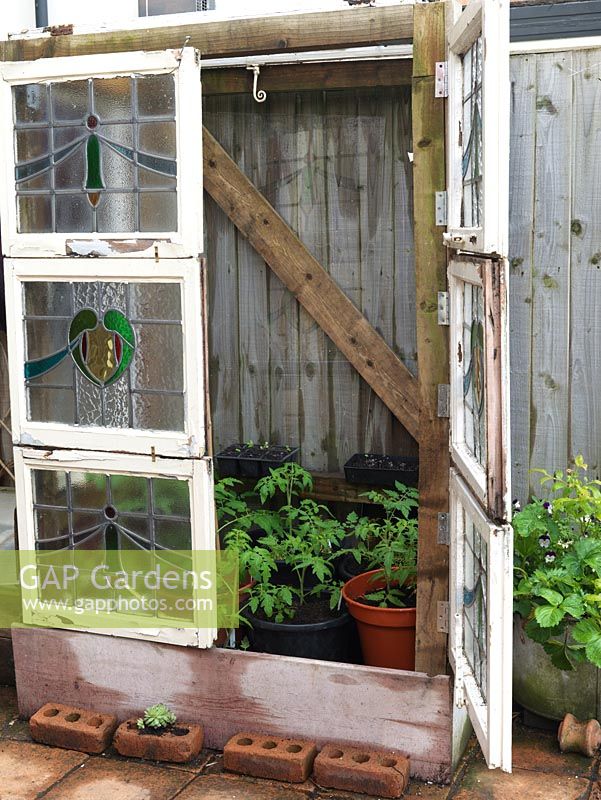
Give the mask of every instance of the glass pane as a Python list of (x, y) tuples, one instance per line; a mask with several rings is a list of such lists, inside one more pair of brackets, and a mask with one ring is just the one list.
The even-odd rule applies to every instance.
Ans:
[(146, 512), (148, 507), (148, 482), (147, 478), (128, 475), (111, 476), (111, 491), (113, 504), (117, 506), (120, 512)]
[(89, 106), (88, 80), (80, 80), (78, 81), (69, 81), (58, 83), (52, 83), (50, 87), (52, 103), (52, 113), (54, 121), (83, 121), (87, 114)]
[(158, 193), (150, 192), (145, 192), (140, 195), (140, 231), (148, 231), (177, 230), (177, 215), (176, 192), (162, 192)]
[[(36, 509), (35, 516), (35, 528), (36, 540), (42, 540), (55, 539), (59, 537), (68, 537), (69, 533), (68, 515), (66, 510), (62, 510)], [(67, 542), (57, 542), (56, 547), (61, 548), (66, 546)]]
[(94, 79), (93, 83), (94, 95), (94, 112), (101, 121), (118, 120), (130, 120), (132, 116), (131, 85), (132, 81), (128, 76), (106, 79)]
[(53, 223), (51, 197), (47, 196), (33, 195), (35, 196), (18, 196), (18, 227), (20, 231), (34, 233), (49, 232), (53, 231)]
[(187, 481), (168, 479), (152, 478), (153, 504), (154, 513), (159, 515), (168, 516), (179, 516), (189, 517), (189, 490)]
[(140, 283), (138, 284), (130, 284), (130, 306), (132, 319), (141, 320), (181, 320), (181, 288), (179, 284), (162, 284)]
[(31, 282), (24, 284), (23, 293), (25, 315), (52, 316), (71, 316), (71, 288), (69, 284), (63, 283), (49, 283), (41, 282)]
[(180, 325), (168, 324), (134, 324), (139, 351), (139, 356), (132, 365), (132, 383), (134, 388), (148, 390), (154, 389), (163, 390), (183, 391), (183, 350), (182, 329)]
[(27, 85), (17, 86), (13, 88), (14, 115), (16, 124), (22, 123), (25, 124), (48, 122), (48, 87), (44, 84), (29, 84)]
[(138, 114), (141, 118), (161, 116), (171, 117), (175, 116), (175, 87), (173, 75), (166, 74), (160, 75), (139, 77), (136, 82), (137, 86), (138, 108)]
[(464, 428), (466, 445), (478, 463), (485, 468), (487, 457), (486, 424), (486, 406), (485, 399), (486, 387), (484, 321), (484, 300), (482, 287), (468, 283), (463, 284), (463, 356), (462, 360), (463, 376)]
[(35, 503), (56, 506), (67, 507), (67, 500), (66, 476), (64, 472), (45, 470), (35, 470), (33, 476), (33, 495)]
[(45, 283), (32, 281), (23, 283), (23, 301), (26, 314), (23, 324), (26, 362), (24, 371), (29, 408), (29, 419), (44, 422), (64, 422), (74, 425), (97, 426), (151, 430), (184, 430), (184, 366), (180, 283), (53, 282)]
[(86, 195), (82, 193), (80, 194), (61, 194), (56, 196), (56, 228), (57, 232), (85, 232), (90, 230), (93, 225), (93, 219), (94, 213)]
[(480, 36), (463, 58), (463, 115), (462, 125), (463, 159), (462, 167), (463, 181), (462, 224), (467, 227), (480, 227), (482, 223), (482, 167), (483, 145), (482, 114), (482, 78), (483, 44)]
[(185, 521), (162, 519), (156, 521), (155, 538), (156, 544), (174, 550), (190, 550), (192, 538), (190, 521)]
[(132, 404), (133, 427), (150, 430), (162, 430), (169, 431), (184, 429), (184, 399), (182, 394), (165, 394), (147, 393), (142, 394), (132, 393)]
[(126, 193), (111, 193), (104, 195), (102, 203), (98, 208), (96, 213), (97, 223), (97, 229), (98, 233), (135, 231), (137, 229), (136, 220), (136, 195), (133, 193)]
[(47, 130), (34, 129), (22, 130), (17, 130), (15, 134), (16, 152), (16, 159), (18, 163), (28, 161), (46, 155), (50, 152), (49, 135)]
[(139, 125), (139, 147), (143, 152), (164, 156), (168, 158), (174, 159), (176, 155), (176, 133), (175, 122), (153, 122)]
[(40, 386), (30, 386), (28, 390), (28, 415), (29, 419), (60, 423), (72, 423), (75, 411), (74, 406), (74, 398), (70, 390)]
[(466, 657), (485, 701), (487, 697), (488, 627), (487, 604), (487, 574), (488, 552), (487, 543), (480, 535), (477, 528), (467, 516), (464, 509), (460, 509), (464, 526), (464, 576), (463, 599), (463, 645)]

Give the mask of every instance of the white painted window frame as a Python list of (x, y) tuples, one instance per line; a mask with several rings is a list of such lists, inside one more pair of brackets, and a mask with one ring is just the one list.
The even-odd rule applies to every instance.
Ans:
[[(470, 488), (484, 507), (487, 501), (487, 469), (480, 464), (470, 451), (466, 443), (464, 412), (463, 371), (463, 361), (470, 356), (463, 351), (463, 328), (464, 324), (463, 305), (463, 291), (465, 283), (474, 285), (484, 290), (483, 283), (475, 262), (450, 259), (448, 270), (450, 306), (450, 347), (451, 363), (450, 376), (451, 452), (453, 462), (457, 465)], [(485, 327), (485, 348), (487, 347)], [(488, 437), (485, 433), (488, 447)]]
[[(63, 448), (66, 442), (74, 449), (118, 451), (126, 453), (149, 454), (182, 458), (203, 456), (206, 452), (204, 343), (202, 322), (203, 308), (201, 290), (201, 261), (190, 258), (153, 261), (137, 259), (97, 259), (86, 261), (87, 269), (83, 271), (81, 259), (6, 259), (4, 268), (7, 316), (10, 396), (12, 415), (13, 440), (16, 444)], [(23, 332), (23, 300), (22, 283), (27, 282), (94, 282), (99, 280), (121, 282), (178, 283), (181, 287), (183, 345), (185, 431), (158, 431), (34, 422), (27, 419), (26, 387), (23, 372), (25, 361), (25, 338)]]
[[(511, 773), (512, 674), (513, 574), (513, 534), (511, 525), (496, 526), (489, 520), (456, 470), (452, 469), (450, 479), (450, 534), (451, 548), (450, 571), (450, 641), (449, 656), (455, 676), (455, 701), (466, 706), (489, 768), (498, 768)], [(462, 523), (462, 508), (488, 545), (487, 582), (488, 617), (487, 622), (487, 701), (483, 698), (463, 649), (463, 610), (465, 533)]]
[[(0, 65), (0, 160), (0, 172), (8, 189), (0, 193), (0, 215), (2, 219), (3, 251), (5, 256), (46, 257), (93, 254), (115, 257), (194, 257), (203, 252), (203, 193), (202, 126), (200, 64), (197, 51), (188, 47), (181, 50), (115, 53), (53, 58), (24, 62), (6, 62)], [(175, 79), (176, 92), (177, 196), (178, 231), (168, 232), (46, 233), (18, 233), (15, 182), (15, 162), (12, 87), (22, 84), (41, 82), (59, 82), (96, 77), (105, 78), (127, 75), (149, 75), (173, 72)]]
[[(192, 550), (212, 552), (216, 564), (215, 543), (215, 518), (213, 500), (213, 472), (211, 459), (154, 459), (150, 457), (87, 451), (16, 448), (14, 453), (17, 505), (19, 550), (35, 550), (35, 533), (34, 529), (32, 471), (36, 469), (47, 469), (63, 471), (80, 471), (180, 479), (188, 482), (190, 489), (190, 505), (192, 540)], [(136, 627), (136, 617), (126, 619), (128, 628), (108, 628), (86, 629), (101, 634), (203, 648), (211, 647), (217, 635), (216, 628), (162, 628)], [(61, 624), (57, 624), (57, 618), (49, 618), (48, 612), (27, 610), (24, 621), (27, 625), (48, 626), (50, 619), (53, 627), (78, 628), (78, 614), (61, 608)]]
[[(449, 7), (448, 54), (448, 91), (447, 122), (448, 128), (447, 163), (448, 225), (444, 240), (449, 247), (476, 253), (506, 255), (508, 250), (509, 144), (509, 0), (471, 0), (464, 8), (458, 0), (452, 0)], [(462, 125), (463, 75), (462, 58), (481, 33), (483, 38), (482, 115), (483, 141), (483, 164), (482, 227), (466, 228), (461, 226), (462, 186)]]

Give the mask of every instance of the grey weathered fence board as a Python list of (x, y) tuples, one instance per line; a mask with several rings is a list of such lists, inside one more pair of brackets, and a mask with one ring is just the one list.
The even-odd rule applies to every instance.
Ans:
[(573, 57), (574, 82), (573, 105), (573, 132), (572, 169), (573, 173), (571, 271), (571, 381), (570, 392), (571, 452), (585, 453), (591, 464), (601, 465), (601, 187), (601, 71), (600, 67), (601, 51), (575, 53)]
[(531, 460), (533, 464), (563, 464), (567, 459), (569, 376), (569, 307), (566, 301), (569, 295), (571, 160), (569, 156), (571, 147), (571, 53), (541, 54), (537, 59), (536, 84), (537, 88), (535, 173), (534, 238), (532, 309), (532, 394), (531, 398), (532, 428)]
[[(273, 93), (264, 104), (256, 104), (250, 95), (233, 95), (227, 108), (215, 96), (205, 99), (205, 123), (258, 187), (400, 356), (415, 373), (415, 325), (411, 191), (410, 144), (410, 93), (404, 90)], [(207, 253), (210, 277), (215, 283), (210, 306), (211, 363), (219, 365), (211, 383), (216, 450), (239, 438), (301, 445), (303, 464), (316, 470), (337, 470), (356, 451), (416, 452), (416, 444), (290, 294), (231, 226), (222, 221), (217, 232), (207, 232)], [(214, 275), (223, 268), (222, 259), (235, 251), (237, 257), (227, 281)], [(220, 212), (209, 202), (207, 226), (212, 226)], [(238, 331), (237, 349), (230, 334), (222, 332), (225, 324)], [(235, 292), (234, 278), (237, 282), (238, 301), (228, 299), (228, 291)]]
[(533, 124), (536, 106), (536, 56), (511, 61), (512, 100), (510, 195), (511, 224), (509, 229), (510, 265), (510, 331), (511, 387), (512, 475), (514, 487), (527, 486), (529, 479), (528, 472), (530, 464), (530, 421), (532, 290), (534, 187), (535, 152), (535, 128)]
[(580, 452), (596, 474), (601, 469), (601, 336), (601, 188), (601, 49), (595, 50), (512, 56), (513, 104), (510, 170), (512, 185), (510, 214), (511, 314), (513, 494), (524, 501), (530, 491), (540, 490), (537, 476), (528, 473), (531, 468), (562, 469)]

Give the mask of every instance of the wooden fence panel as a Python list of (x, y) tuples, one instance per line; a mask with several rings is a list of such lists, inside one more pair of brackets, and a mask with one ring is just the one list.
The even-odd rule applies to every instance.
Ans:
[[(347, 294), (415, 374), (415, 295), (413, 265), (411, 170), (409, 164), (411, 118), (409, 89), (404, 87), (391, 89), (273, 93), (264, 104), (256, 104), (250, 95), (232, 95), (229, 108), (219, 96), (205, 98), (205, 124)], [(211, 292), (210, 322), (211, 361), (219, 367), (211, 383), (216, 451), (237, 439), (301, 445), (303, 464), (311, 469), (337, 471), (354, 452), (365, 451), (417, 453), (414, 441), (277, 278), (236, 231), (223, 220), (207, 235), (207, 254)], [(232, 252), (237, 259), (228, 277), (217, 276)], [(223, 331), (224, 321), (238, 332), (237, 348)], [(208, 228), (222, 212), (207, 202)]]
[(537, 477), (529, 472), (532, 468), (564, 469), (577, 454), (582, 454), (597, 476), (601, 469), (601, 347), (601, 242), (598, 235), (601, 208), (601, 49), (512, 56), (513, 101), (511, 132), (510, 281), (511, 376), (513, 495), (524, 501), (532, 491), (541, 491)]

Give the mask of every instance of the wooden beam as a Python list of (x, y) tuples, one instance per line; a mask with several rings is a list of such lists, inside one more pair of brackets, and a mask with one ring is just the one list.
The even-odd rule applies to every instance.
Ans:
[(67, 25), (55, 30), (49, 29), (43, 36), (29, 36), (0, 43), (1, 61), (16, 61), (61, 56), (142, 50), (149, 51), (181, 47), (186, 37), (190, 36), (189, 45), (198, 49), (203, 58), (343, 48), (391, 43), (411, 42), (413, 21), (411, 5), (396, 6), (347, 8), (339, 11), (327, 11), (187, 23), (157, 27), (143, 27), (117, 31), (78, 32), (77, 28)]
[[(451, 780), (452, 705), (450, 679), (446, 676), (431, 678), (413, 672), (217, 648), (205, 650), (76, 631), (15, 628), (13, 635), (20, 716), (27, 718), (46, 702), (59, 702), (118, 715), (119, 720), (139, 716), (140, 711), (160, 698), (183, 720), (203, 724), (206, 748), (221, 749), (229, 738), (242, 730), (267, 731), (276, 736), (292, 736), (315, 740), (319, 744), (338, 741), (369, 748), (402, 750), (410, 756), (412, 777), (439, 783)], [(273, 798), (309, 797), (303, 792), (297, 793), (284, 788), (267, 794)], [(199, 797), (219, 796), (200, 790)]]
[(204, 161), (204, 187), (261, 256), (348, 360), (414, 438), (419, 439), (419, 406), (417, 381), (392, 350), (251, 182), (205, 127), (203, 137)]
[[(372, 504), (371, 500), (363, 495), (379, 487), (372, 484), (349, 484), (342, 473), (311, 472), (313, 480), (313, 490), (301, 493), (301, 497), (313, 499), (322, 502), (337, 502), (353, 504), (359, 503), (364, 504)], [(245, 490), (253, 488), (257, 479), (239, 478)]]
[[(412, 64), (410, 59), (327, 63), (306, 63), (266, 66), (261, 67), (259, 87), (269, 93), (312, 90), (385, 87), (411, 85)], [(203, 69), (202, 76), (203, 92), (204, 96), (252, 92), (253, 74), (245, 68), (228, 68), (212, 69)]]
[(435, 62), (445, 60), (445, 31), (444, 2), (414, 5), (414, 75), (412, 93), (414, 164), (415, 252), (418, 362), (420, 394), (420, 488), (417, 597), (416, 670), (434, 674), (445, 673), (447, 666), (447, 635), (437, 630), (438, 602), (448, 601), (448, 545), (438, 544), (438, 513), (448, 512), (449, 444), (448, 420), (437, 416), (438, 384), (449, 384), (449, 351), (448, 328), (437, 324), (437, 292), (447, 290), (446, 252), (442, 242), (442, 229), (435, 224), (435, 192), (445, 190), (445, 100), (435, 98), (434, 83)]

